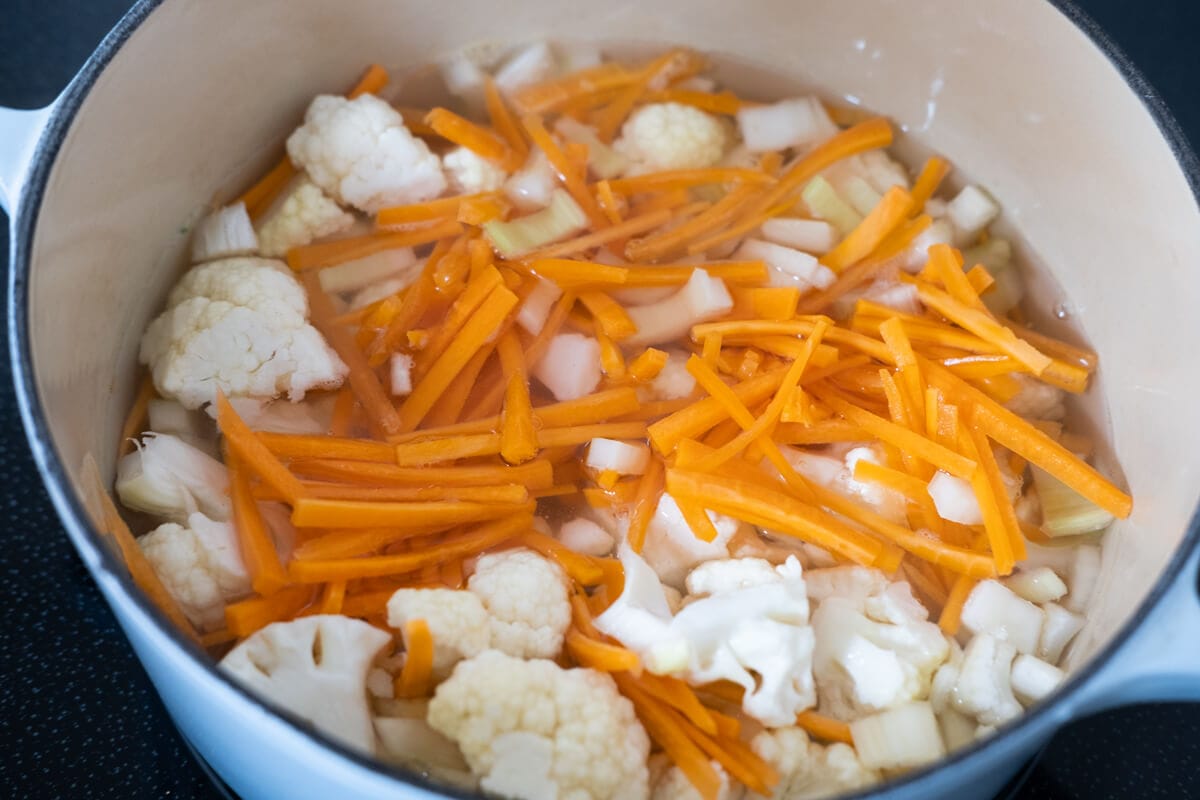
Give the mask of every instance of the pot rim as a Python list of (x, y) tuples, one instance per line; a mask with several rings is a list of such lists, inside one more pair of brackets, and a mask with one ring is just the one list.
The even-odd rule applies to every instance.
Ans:
[[(286, 709), (258, 697), (221, 672), (207, 653), (177, 630), (161, 611), (138, 589), (115, 554), (101, 542), (71, 481), (63, 460), (53, 442), (35, 378), (28, 329), (29, 274), (32, 240), (49, 174), (72, 123), (96, 80), (126, 41), (165, 0), (138, 0), (102, 41), (61, 94), (35, 147), (31, 168), (11, 218), (8, 326), (14, 385), (25, 431), (43, 482), (64, 527), (92, 543), (99, 554), (99, 569), (110, 574), (143, 615), (153, 620), (153, 632), (187, 653), (207, 678), (237, 692), (247, 702), (273, 714), (331, 754), (380, 776), (448, 797), (482, 799), (482, 795), (434, 782), (417, 772), (387, 764), (350, 749), (313, 729), (311, 725)], [(878, 794), (914, 786), (939, 771), (983, 763), (986, 752), (999, 757), (1005, 744), (1011, 750), (1060, 726), (1067, 710), (1085, 685), (1112, 660), (1174, 583), (1191, 552), (1200, 544), (1200, 500), (1177, 550), (1144, 599), (1124, 626), (1081, 668), (1045, 701), (1003, 726), (994, 735), (960, 749), (925, 767), (844, 796), (842, 800), (865, 800)], [(1095, 21), (1072, 0), (1047, 0), (1090, 40), (1111, 63), (1147, 109), (1172, 152), (1199, 206), (1200, 202), (1200, 161), (1170, 110), (1140, 71)]]

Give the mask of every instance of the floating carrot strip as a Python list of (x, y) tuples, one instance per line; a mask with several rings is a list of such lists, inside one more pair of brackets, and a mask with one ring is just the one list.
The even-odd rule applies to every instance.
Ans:
[(965, 429), (973, 442), (981, 469), (989, 484), (996, 501), (1001, 521), (1009, 539), (1009, 548), (1015, 561), (1020, 562), (1027, 557), (1025, 541), (1021, 533), (1020, 525), (990, 443), (985, 434), (973, 425), (968, 425)]
[(420, 276), (404, 293), (401, 308), (385, 329), (366, 350), (368, 364), (373, 368), (383, 365), (427, 311), (435, 295), (432, 273), (437, 263), (450, 246), (448, 240), (441, 240), (434, 247)]
[(298, 527), (340, 527), (353, 528), (376, 527), (398, 527), (408, 525), (474, 522), (496, 518), (515, 511), (524, 505), (489, 504), (450, 500), (415, 502), (373, 502), (332, 500), (319, 498), (301, 497), (293, 505), (292, 522)]
[(229, 453), (225, 462), (229, 466), (230, 488), (234, 526), (238, 540), (240, 553), (254, 591), (263, 596), (269, 596), (287, 585), (289, 581), (280, 560), (278, 552), (260, 512), (252, 491), (249, 478), (240, 460)]
[(927, 201), (936, 193), (937, 189), (950, 171), (950, 164), (941, 158), (935, 156), (927, 159), (913, 185), (911, 192), (912, 213), (918, 213), (922, 211)]
[(228, 630), (239, 638), (244, 638), (272, 623), (291, 619), (312, 603), (314, 598), (314, 588), (309, 586), (289, 586), (268, 597), (257, 597), (228, 604), (225, 609), (225, 619)]
[(425, 122), (442, 137), (473, 152), (479, 156), (508, 168), (512, 168), (512, 156), (504, 139), (483, 127), (464, 118), (445, 108), (438, 107), (433, 109), (425, 116)]
[(964, 574), (958, 576), (950, 591), (948, 598), (939, 616), (938, 623), (941, 630), (948, 636), (956, 636), (961, 624), (961, 613), (966, 600), (977, 581)]
[(616, 225), (606, 225), (603, 229), (543, 248), (528, 255), (529, 259), (544, 258), (555, 258), (579, 253), (599, 247), (643, 233), (668, 223), (672, 218), (672, 209), (660, 209), (646, 212), (638, 216), (633, 216)]
[(134, 450), (134, 438), (148, 427), (148, 412), (149, 402), (157, 396), (151, 375), (145, 375), (140, 382), (133, 402), (122, 426), (118, 450), (118, 458)]
[(750, 206), (759, 195), (760, 187), (753, 185), (739, 185), (704, 212), (681, 224), (661, 233), (630, 241), (625, 248), (625, 256), (632, 261), (655, 261), (669, 255), (685, 251), (690, 241), (713, 230), (718, 230), (729, 223), (737, 214)]
[(579, 300), (588, 310), (607, 335), (615, 340), (626, 338), (638, 332), (637, 326), (625, 311), (622, 306), (605, 293), (597, 291), (584, 291), (579, 294)]
[(904, 495), (908, 500), (921, 505), (931, 504), (932, 502), (927, 490), (927, 482), (906, 473), (861, 458), (855, 465), (852, 475), (856, 481), (873, 483)]
[(937, 243), (929, 248), (926, 268), (934, 274), (954, 300), (989, 316), (990, 313), (980, 299), (978, 293), (971, 284), (963, 270), (963, 260), (960, 252), (943, 243)]
[(271, 205), (282, 190), (291, 182), (297, 171), (286, 154), (268, 173), (237, 199), (244, 204), (252, 221), (257, 221)]
[(441, 525), (406, 529), (392, 528), (366, 529), (335, 529), (330, 532), (305, 541), (293, 552), (293, 560), (324, 560), (346, 558), (372, 553), (395, 543), (433, 534), (441, 533), (454, 527), (450, 525)]
[(585, 181), (585, 175), (577, 170), (546, 128), (543, 119), (535, 114), (527, 114), (521, 118), (522, 126), (534, 144), (543, 152), (563, 186), (584, 212), (595, 229), (600, 230), (609, 227), (609, 220), (600, 208)]
[(704, 542), (712, 542), (717, 538), (718, 532), (714, 524), (702, 506), (695, 500), (683, 498), (674, 498), (684, 520), (696, 538)]
[(397, 697), (404, 698), (419, 698), (426, 697), (430, 694), (432, 682), (432, 669), (434, 654), (434, 640), (427, 622), (423, 619), (411, 619), (404, 624), (403, 635), (406, 651), (405, 660), (400, 673), (394, 681), (394, 690)]
[(578, 630), (573, 628), (566, 633), (565, 644), (567, 650), (579, 665), (604, 672), (614, 672), (627, 671), (637, 675), (641, 670), (641, 663), (637, 654), (623, 647), (607, 643), (587, 636)]
[(574, 552), (553, 538), (531, 529), (524, 532), (517, 538), (518, 543), (538, 552), (559, 564), (570, 579), (583, 586), (594, 586), (604, 582), (605, 574), (599, 563), (598, 559)]
[[(498, 194), (488, 193), (469, 198), (465, 198), (459, 206), (456, 219), (463, 224), (479, 227), (490, 221), (505, 218), (511, 209), (510, 203)], [(492, 248), (480, 239), (474, 239), (472, 245), (484, 244), (484, 249), (478, 252), (485, 253), (490, 260), (492, 256)], [(472, 247), (472, 266), (476, 263), (474, 255), (478, 248)]]
[(665, 366), (669, 358), (668, 352), (648, 347), (628, 364), (627, 374), (637, 382), (648, 382), (657, 376)]
[(673, 88), (660, 91), (651, 91), (646, 94), (647, 101), (656, 103), (671, 102), (694, 107), (715, 114), (732, 116), (742, 108), (753, 104), (738, 97), (730, 91), (724, 91), (716, 93)]
[(456, 220), (448, 219), (422, 227), (404, 231), (378, 233), (291, 248), (286, 255), (288, 266), (296, 271), (315, 270), (390, 250), (421, 245), (461, 233), (463, 228)]
[(908, 192), (897, 186), (892, 186), (883, 197), (857, 227), (852, 231), (831, 251), (821, 258), (821, 262), (836, 272), (840, 272), (849, 266), (865, 258), (873, 251), (906, 219), (912, 208), (912, 199)]
[(455, 220), (463, 203), (469, 200), (487, 195), (460, 195), (446, 198), (440, 198), (408, 205), (383, 208), (377, 212), (375, 221), (378, 228), (386, 229), (423, 223), (439, 222), (443, 223)]
[(627, 540), (634, 552), (641, 553), (649, 525), (656, 511), (664, 486), (664, 465), (660, 458), (652, 458), (646, 472), (638, 481), (636, 494), (633, 500), (630, 513)]
[[(656, 450), (665, 456), (673, 452), (680, 441), (696, 437), (729, 416), (723, 404), (713, 396), (696, 401), (649, 426), (647, 432)], [(746, 405), (755, 405), (775, 393), (782, 382), (786, 370), (781, 368), (769, 372), (765, 372), (730, 388), (739, 401)]]
[(501, 285), (493, 289), (474, 315), (466, 322), (444, 352), (431, 366), (423, 379), (418, 382), (399, 410), (400, 425), (398, 430), (390, 432), (405, 432), (413, 430), (429, 412), (454, 378), (470, 359), (499, 328), (509, 313), (517, 305), (518, 297)]
[[(488, 486), (364, 486), (352, 484), (347, 485), (322, 482), (303, 482), (306, 495), (319, 499), (342, 500), (355, 500), (379, 502), (402, 502), (432, 500), (455, 500), (459, 501), (510, 504), (521, 504), (530, 498), (526, 487), (515, 484), (500, 484)], [(256, 499), (267, 499), (256, 492)]]
[(305, 495), (299, 480), (288, 471), (238, 415), (219, 388), (216, 394), (216, 405), (218, 412), (218, 425), (230, 450), (244, 463), (245, 467), (254, 473), (292, 504)]
[(921, 366), (931, 382), (952, 397), (959, 398), (972, 408), (972, 422), (992, 440), (1043, 469), (1116, 517), (1126, 518), (1132, 511), (1132, 499), (1071, 452), (1029, 423), (939, 366), (925, 361)]
[(513, 94), (514, 103), (525, 112), (542, 113), (557, 110), (574, 99), (606, 90), (623, 88), (637, 79), (638, 73), (632, 72), (620, 65), (609, 62), (578, 71), (565, 76), (522, 88)]
[(736, 183), (746, 185), (770, 184), (773, 180), (771, 176), (757, 169), (726, 167), (680, 169), (646, 173), (632, 177), (615, 179), (608, 181), (610, 187), (614, 193), (626, 196), (638, 194), (691, 188), (708, 185)]
[(529, 263), (532, 273), (565, 287), (596, 285), (622, 285), (627, 281), (628, 272), (626, 268), (584, 261), (556, 258), (539, 258)]
[(597, 320), (596, 325), (595, 336), (600, 349), (599, 357), (602, 370), (605, 376), (614, 381), (619, 381), (625, 378), (627, 369), (624, 356), (620, 348), (603, 330), (601, 325)]
[(907, 403), (913, 414), (914, 421), (919, 425), (913, 429), (921, 432), (925, 415), (925, 384), (910, 341), (901, 323), (894, 317), (880, 325), (880, 334), (892, 353), (906, 397)]
[[(1012, 545), (1013, 538), (1008, 529), (1008, 520), (1001, 509), (1002, 501), (997, 495), (985, 469), (981, 467), (970, 477), (970, 483), (981, 511), (985, 530), (997, 573), (1001, 575), (1007, 575), (1011, 573), (1016, 561)], [(985, 457), (977, 445), (976, 440), (969, 430), (961, 430), (960, 435), (960, 447), (976, 459), (980, 460)]]
[(839, 720), (808, 710), (799, 713), (796, 718), (796, 725), (815, 738), (829, 742), (838, 742), (853, 745), (853, 739), (849, 725)]
[(377, 64), (370, 64), (363, 76), (347, 95), (348, 99), (352, 100), (364, 94), (375, 94), (389, 82), (389, 75), (386, 69)]
[(462, 415), (464, 408), (471, 393), (480, 382), (479, 377), (495, 351), (495, 342), (485, 344), (467, 363), (447, 388), (438, 402), (425, 419), (424, 424), (436, 427), (446, 427), (456, 424)]
[(508, 164), (508, 171), (513, 171), (523, 164), (529, 153), (529, 146), (520, 124), (501, 95), (491, 76), (484, 76), (484, 99), (492, 126), (505, 141), (512, 157)]
[(334, 314), (331, 299), (321, 290), (316, 273), (309, 273), (300, 277), (308, 296), (312, 323), (320, 332), (349, 369), (348, 380), (356, 398), (375, 427), (385, 435), (398, 432), (401, 420), (374, 371), (348, 331), (331, 323)]
[(466, 324), (489, 297), (494, 290), (501, 286), (503, 282), (500, 273), (492, 267), (484, 270), (467, 284), (466, 288), (456, 300), (415, 359), (414, 376), (418, 382), (425, 376)]
[(340, 614), (345, 599), (346, 581), (333, 581), (326, 584), (317, 605), (317, 614)]
[(843, 442), (861, 442), (873, 438), (860, 428), (843, 420), (826, 420), (809, 425), (782, 423), (775, 428), (773, 437), (778, 443), (793, 445), (810, 445)]
[(366, 577), (377, 577), (406, 574), (418, 571), (427, 565), (441, 563), (447, 559), (473, 555), (512, 539), (531, 524), (531, 515), (528, 510), (483, 525), (455, 538), (448, 538), (430, 549), (403, 554), (327, 560), (294, 560), (289, 565), (289, 572), (293, 580), (303, 584), (324, 582), (332, 580), (351, 580)]
[(1006, 319), (1004, 324), (1008, 327), (1020, 338), (1026, 340), (1043, 351), (1059, 360), (1066, 362), (1070, 366), (1079, 367), (1089, 372), (1093, 371), (1098, 363), (1098, 357), (1095, 352), (1076, 347), (1060, 340), (1045, 335)]
[(510, 464), (524, 463), (537, 455), (539, 446), (529, 391), (529, 387), (524, 356), (520, 341), (515, 333), (509, 332), (500, 338), (498, 349), (502, 371), (509, 377), (501, 417), (499, 452), (502, 458)]
[(353, 393), (348, 385), (343, 385), (336, 393), (331, 413), (330, 432), (334, 437), (345, 438), (349, 436), (352, 430), (356, 401)]
[(534, 490), (547, 488), (553, 484), (553, 468), (544, 460), (536, 459), (523, 465), (513, 467), (498, 465), (406, 468), (385, 464), (330, 460), (311, 460), (292, 462), (292, 469), (298, 473), (312, 478), (363, 483), (370, 485), (401, 486), (428, 486), (442, 484), (449, 486), (485, 486), (510, 483), (520, 483)]
[(300, 434), (284, 434), (261, 431), (255, 434), (272, 453), (285, 459), (321, 458), (388, 463), (394, 462), (395, 449), (388, 444), (371, 440)]
[(599, 206), (611, 224), (616, 225), (622, 221), (625, 208), (624, 201), (616, 197), (611, 187), (609, 180), (600, 180), (593, 186)]
[(964, 305), (946, 293), (926, 284), (919, 284), (917, 288), (918, 294), (923, 303), (985, 340), (993, 344), (996, 348), (1023, 363), (1036, 375), (1041, 375), (1053, 361), (1027, 342), (1018, 338), (1011, 330), (998, 322), (987, 313)]
[(460, 459), (482, 457), (499, 453), (501, 448), (501, 434), (470, 434), (465, 435), (408, 442), (395, 446), (393, 451), (394, 463), (401, 467), (413, 467)]

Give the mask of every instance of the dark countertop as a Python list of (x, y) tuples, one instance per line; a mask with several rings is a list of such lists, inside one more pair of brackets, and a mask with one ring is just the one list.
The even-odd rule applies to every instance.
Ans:
[[(8, 376), (0, 380), (0, 511), (6, 519), (0, 563), (0, 796), (16, 798), (176, 798), (202, 800), (219, 797), (180, 739), (107, 608), (62, 531), (34, 469), (20, 424)], [(1165, 704), (1127, 708), (1074, 723), (1059, 733), (1011, 797), (1027, 800), (1200, 797), (1200, 705)], [(126, 0), (4, 0), (0, 28), (0, 105), (34, 108), (51, 100), (130, 3)], [(1200, 147), (1200, 61), (1193, 38), (1200, 29), (1200, 4), (1194, 0), (1079, 0), (1161, 93), (1194, 143)], [(7, 253), (7, 220), (0, 229), (0, 249)]]

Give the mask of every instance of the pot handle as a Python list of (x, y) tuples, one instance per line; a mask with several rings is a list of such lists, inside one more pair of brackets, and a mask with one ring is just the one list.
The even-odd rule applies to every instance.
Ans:
[(23, 110), (0, 107), (0, 207), (11, 217), (17, 205), (18, 199), (34, 158), (37, 143), (45, 129), (58, 101), (40, 109)]
[(1200, 546), (1196, 546), (1186, 557), (1182, 568), (1164, 594), (1140, 622), (1130, 639), (1122, 645), (1112, 659), (1083, 689), (1082, 709), (1090, 713), (1133, 703), (1169, 701), (1200, 701)]

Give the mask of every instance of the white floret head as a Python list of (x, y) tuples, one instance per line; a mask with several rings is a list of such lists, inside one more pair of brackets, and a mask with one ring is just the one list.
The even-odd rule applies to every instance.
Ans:
[(571, 615), (565, 574), (557, 564), (530, 550), (515, 549), (484, 555), (477, 560), (474, 574), (468, 580), (468, 591), (479, 598), (486, 610), (491, 633), (490, 646), (510, 655), (526, 658), (552, 658), (560, 652)]
[(283, 257), (290, 248), (306, 245), (317, 239), (344, 231), (354, 224), (354, 216), (345, 211), (306, 176), (301, 175), (296, 178), (266, 212), (258, 225), (259, 251), (262, 255), (270, 257)]
[(458, 147), (442, 156), (442, 164), (453, 194), (472, 194), (495, 191), (501, 188), (509, 176), (502, 168), (465, 147)]
[(435, 679), (445, 678), (459, 661), (476, 655), (489, 647), (490, 632), (487, 612), (477, 596), (467, 591), (432, 588), (428, 589), (400, 589), (393, 594), (387, 604), (389, 626), (402, 631), (408, 622), (422, 618), (428, 626), (435, 647), (432, 668)]
[(190, 622), (203, 632), (218, 630), (225, 624), (224, 610), (226, 603), (243, 598), (250, 593), (250, 581), (241, 557), (236, 534), (231, 523), (214, 521), (196, 512), (189, 517), (186, 527), (175, 523), (165, 523), (138, 539), (138, 544), (154, 572)]
[(752, 750), (775, 768), (781, 777), (772, 794), (773, 800), (790, 800), (794, 798), (822, 798), (838, 794), (875, 783), (880, 777), (879, 773), (863, 766), (852, 747), (839, 743), (823, 746), (812, 741), (802, 729), (795, 727), (782, 727), (758, 733), (751, 743)]
[(730, 137), (725, 124), (717, 117), (694, 107), (671, 102), (645, 105), (629, 116), (622, 129), (621, 136), (614, 145), (616, 150), (635, 162), (634, 170), (651, 171), (709, 167), (721, 161)]

